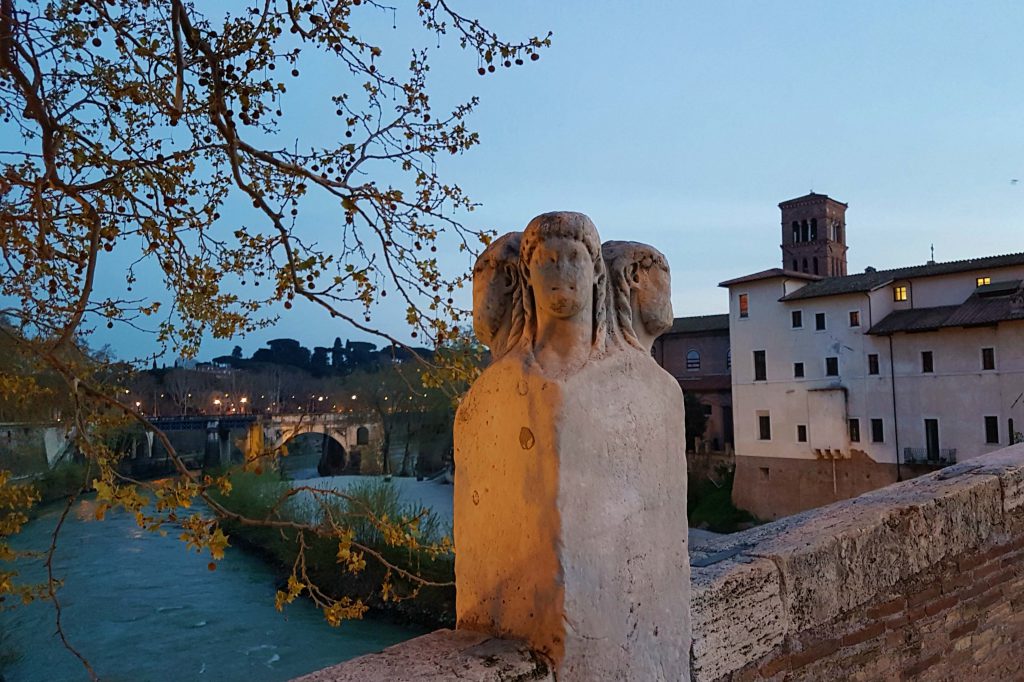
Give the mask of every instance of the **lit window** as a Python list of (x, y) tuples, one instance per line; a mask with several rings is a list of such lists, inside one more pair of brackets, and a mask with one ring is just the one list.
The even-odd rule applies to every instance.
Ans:
[(860, 318), (859, 311), (849, 311), (849, 327), (860, 327)]
[(982, 366), (983, 370), (995, 370), (995, 365), (994, 348), (988, 347), (990, 348), (982, 348)]
[(976, 280), (976, 286), (980, 287), (981, 286), (989, 285), (991, 282), (991, 277), (978, 277)]
[(897, 302), (906, 301), (908, 300), (908, 286), (895, 286), (893, 289), (893, 300)]
[(688, 351), (686, 358), (686, 369), (689, 371), (694, 371), (699, 370), (701, 365), (700, 354), (698, 351), (692, 349)]
[(749, 313), (749, 303), (747, 294), (739, 294), (739, 317), (743, 318), (747, 318)]

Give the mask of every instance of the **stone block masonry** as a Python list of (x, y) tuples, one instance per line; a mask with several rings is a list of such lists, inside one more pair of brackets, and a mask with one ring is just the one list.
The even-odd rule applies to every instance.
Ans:
[(707, 543), (692, 555), (693, 681), (705, 682), (828, 680), (941, 680), (1000, 681), (1024, 678), (1024, 446), (1014, 446), (926, 476)]

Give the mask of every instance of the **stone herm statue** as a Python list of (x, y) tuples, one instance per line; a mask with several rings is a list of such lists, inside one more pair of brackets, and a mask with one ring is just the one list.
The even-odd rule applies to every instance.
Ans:
[(524, 322), (519, 268), (520, 232), (510, 232), (492, 241), (477, 259), (473, 269), (473, 325), (477, 338), (490, 349), (493, 360), (498, 359), (520, 341)]
[(602, 253), (609, 272), (609, 297), (618, 328), (626, 342), (650, 354), (655, 339), (671, 328), (674, 319), (671, 303), (670, 273), (667, 261), (662, 253), (649, 245), (627, 241), (607, 241), (602, 246)]
[[(534, 217), (518, 240), (518, 280), (507, 275), (514, 234), (495, 241), (493, 255), (474, 270), (474, 324), (489, 334), (494, 360), (470, 389), (458, 411), (455, 428), (455, 535), (458, 627), (522, 639), (551, 659), (561, 680), (631, 679), (688, 680), (690, 639), (683, 397), (677, 382), (650, 358), (650, 342), (672, 322), (668, 267), (663, 255), (646, 245), (613, 241), (602, 248), (594, 223), (582, 213), (558, 212)], [(522, 334), (493, 331), (518, 328), (513, 318), (522, 313)]]

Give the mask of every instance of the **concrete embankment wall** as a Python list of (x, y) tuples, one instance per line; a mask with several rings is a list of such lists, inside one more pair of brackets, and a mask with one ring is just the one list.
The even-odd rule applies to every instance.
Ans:
[[(706, 543), (691, 553), (692, 677), (694, 682), (773, 680), (953, 680), (1024, 680), (1024, 444), (985, 455), (931, 474)], [(542, 661), (519, 645), (467, 634), (440, 630), (432, 635), (317, 673), (315, 681), (360, 679), (419, 680), (471, 679), (475, 680), (550, 679)], [(404, 676), (401, 661), (411, 655), (418, 661), (415, 677)]]

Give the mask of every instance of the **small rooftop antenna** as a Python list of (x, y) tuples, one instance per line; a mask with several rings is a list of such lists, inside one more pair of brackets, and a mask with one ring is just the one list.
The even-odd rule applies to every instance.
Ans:
[(935, 263), (934, 254), (934, 243), (932, 243), (930, 247), (930, 259), (927, 264), (933, 264)]

